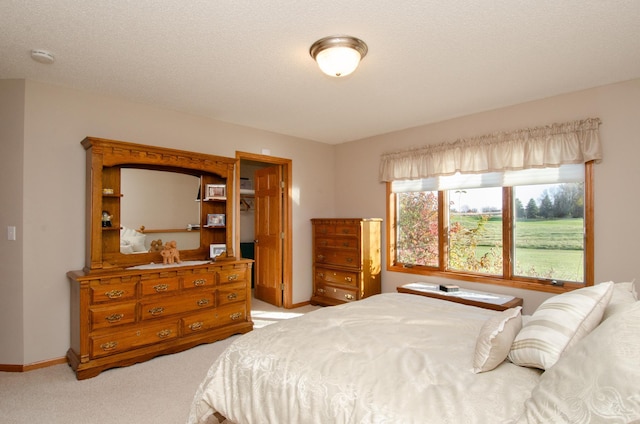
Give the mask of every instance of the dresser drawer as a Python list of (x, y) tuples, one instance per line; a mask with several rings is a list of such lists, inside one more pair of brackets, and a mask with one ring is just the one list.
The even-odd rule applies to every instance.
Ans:
[(125, 330), (102, 336), (90, 338), (91, 356), (95, 358), (125, 351), (143, 346), (161, 342), (178, 337), (178, 322), (176, 321), (144, 326), (138, 326)]
[(182, 334), (185, 336), (218, 327), (218, 318), (215, 309), (209, 309), (205, 312), (203, 312), (186, 317), (181, 320), (182, 326)]
[(317, 282), (315, 295), (318, 296), (338, 300), (344, 302), (349, 302), (357, 300), (357, 289), (355, 288), (352, 289), (348, 288), (342, 288), (329, 285), (322, 282)]
[(126, 281), (117, 278), (110, 281), (91, 282), (90, 286), (91, 300), (91, 304), (106, 302), (122, 301), (136, 298), (136, 289), (137, 281), (130, 280)]
[(214, 287), (216, 283), (216, 278), (215, 273), (204, 272), (202, 273), (195, 273), (184, 276), (183, 283), (183, 288), (188, 289), (194, 288), (209, 287)]
[(354, 268), (360, 268), (360, 258), (359, 251), (341, 250), (330, 249), (316, 249), (316, 263), (321, 264), (328, 264)]
[(176, 277), (170, 277), (166, 278), (161, 278), (149, 280), (145, 280), (141, 281), (142, 291), (142, 295), (146, 296), (154, 294), (168, 293), (177, 291), (180, 287), (180, 278)]
[(227, 304), (240, 301), (244, 302), (246, 298), (246, 282), (241, 282), (243, 283), (238, 283), (221, 285), (218, 290), (217, 301), (218, 299), (218, 306), (226, 305)]
[(220, 326), (241, 322), (245, 322), (247, 320), (247, 316), (246, 303), (238, 303), (236, 304), (232, 304), (222, 307), (216, 309), (217, 321)]
[(136, 320), (136, 302), (131, 302), (129, 303), (121, 303), (114, 305), (99, 307), (93, 307), (89, 309), (91, 324), (91, 331), (102, 328), (132, 323)]
[(192, 311), (205, 308), (210, 308), (215, 306), (215, 294), (207, 291), (203, 291), (200, 293), (193, 295), (177, 297), (167, 296), (159, 299), (155, 299), (141, 302), (141, 319), (145, 320), (158, 318), (178, 313)]
[(245, 281), (246, 267), (239, 268), (222, 269), (217, 272), (218, 276), (218, 282), (221, 284), (225, 284), (238, 282)]
[(357, 287), (358, 285), (358, 277), (360, 275), (356, 272), (333, 270), (325, 268), (316, 268), (316, 281), (320, 283), (324, 282), (342, 284)]

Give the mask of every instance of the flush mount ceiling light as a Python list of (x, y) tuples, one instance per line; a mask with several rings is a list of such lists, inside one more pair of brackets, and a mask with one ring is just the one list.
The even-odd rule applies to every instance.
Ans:
[(327, 75), (335, 77), (342, 77), (351, 74), (358, 66), (361, 59), (365, 57), (368, 51), (367, 45), (361, 40), (357, 38), (349, 36), (331, 36), (320, 39), (311, 45), (309, 52), (310, 54), (318, 64), (321, 70)]
[(40, 63), (46, 64), (50, 64), (54, 63), (55, 59), (55, 57), (50, 53), (46, 51), (42, 50), (34, 49), (35, 50), (31, 50), (31, 58), (36, 61)]

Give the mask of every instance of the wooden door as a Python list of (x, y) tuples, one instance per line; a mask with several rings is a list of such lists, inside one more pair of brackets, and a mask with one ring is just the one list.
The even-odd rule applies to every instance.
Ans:
[(282, 248), (283, 244), (282, 201), (282, 190), (281, 186), (282, 174), (280, 165), (256, 170), (254, 179), (255, 185), (255, 267), (254, 297), (258, 299), (277, 306), (282, 306), (283, 256)]

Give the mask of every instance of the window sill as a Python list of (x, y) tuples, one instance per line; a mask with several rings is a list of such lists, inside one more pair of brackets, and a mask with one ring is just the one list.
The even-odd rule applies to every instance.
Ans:
[(566, 283), (562, 286), (551, 285), (551, 282), (544, 280), (522, 279), (504, 279), (490, 276), (486, 276), (474, 274), (469, 274), (457, 272), (432, 270), (426, 267), (420, 266), (407, 267), (403, 266), (393, 265), (387, 267), (387, 271), (444, 278), (452, 280), (466, 281), (505, 286), (522, 289), (538, 291), (558, 294), (584, 287), (586, 285), (573, 283)]

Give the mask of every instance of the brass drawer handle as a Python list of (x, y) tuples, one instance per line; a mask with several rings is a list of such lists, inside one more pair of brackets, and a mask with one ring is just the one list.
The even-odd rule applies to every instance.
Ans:
[(353, 258), (349, 258), (351, 257), (347, 258), (346, 257), (346, 262), (350, 263), (353, 262)]
[(319, 274), (318, 272), (318, 277), (320, 278), (324, 278), (324, 273), (320, 272)]
[(349, 229), (346, 229), (346, 228), (342, 230), (343, 234), (349, 234)]
[(156, 292), (163, 292), (168, 290), (169, 289), (169, 285), (167, 284), (159, 284), (152, 287), (154, 288)]
[(238, 295), (235, 293), (231, 293), (227, 295), (227, 299), (229, 300), (233, 300), (237, 299)]
[(230, 317), (231, 320), (237, 320), (241, 318), (242, 317), (242, 313), (238, 312), (237, 313), (231, 314)]
[(349, 242), (343, 242), (343, 247), (349, 247)]
[(354, 298), (355, 297), (351, 294), (345, 294), (344, 297), (348, 300), (353, 300)]
[(238, 274), (230, 274), (229, 276), (228, 274), (227, 280), (230, 281), (234, 281), (238, 279)]
[(207, 280), (205, 279), (197, 279), (193, 281), (193, 285), (196, 286), (200, 286), (205, 285)]
[(165, 338), (171, 335), (172, 331), (168, 329), (164, 329), (166, 330), (162, 330), (157, 333), (157, 336), (162, 339), (163, 338)]
[(318, 288), (317, 291), (319, 293), (324, 293), (325, 291), (326, 290), (322, 288)]
[(204, 324), (203, 322), (197, 322), (193, 323), (188, 326), (190, 330), (195, 331), (201, 330)]
[(208, 304), (209, 304), (209, 300), (210, 299), (204, 298), (197, 301), (197, 305), (200, 307), (205, 306)]
[(121, 297), (125, 292), (122, 290), (112, 290), (105, 293), (105, 294), (108, 298), (113, 299)]
[(164, 310), (164, 308), (162, 307), (154, 307), (148, 311), (151, 315), (156, 316), (161, 314)]
[(111, 314), (113, 315), (106, 316), (105, 319), (106, 320), (110, 323), (114, 323), (120, 321), (124, 316), (124, 314)]
[(105, 351), (109, 351), (114, 349), (117, 347), (118, 343), (114, 341), (109, 342), (105, 343), (104, 343), (99, 346)]
[(345, 277), (345, 281), (348, 282), (352, 282), (352, 277)]
[(317, 259), (320, 261), (324, 260), (325, 256), (323, 255), (317, 255)]

